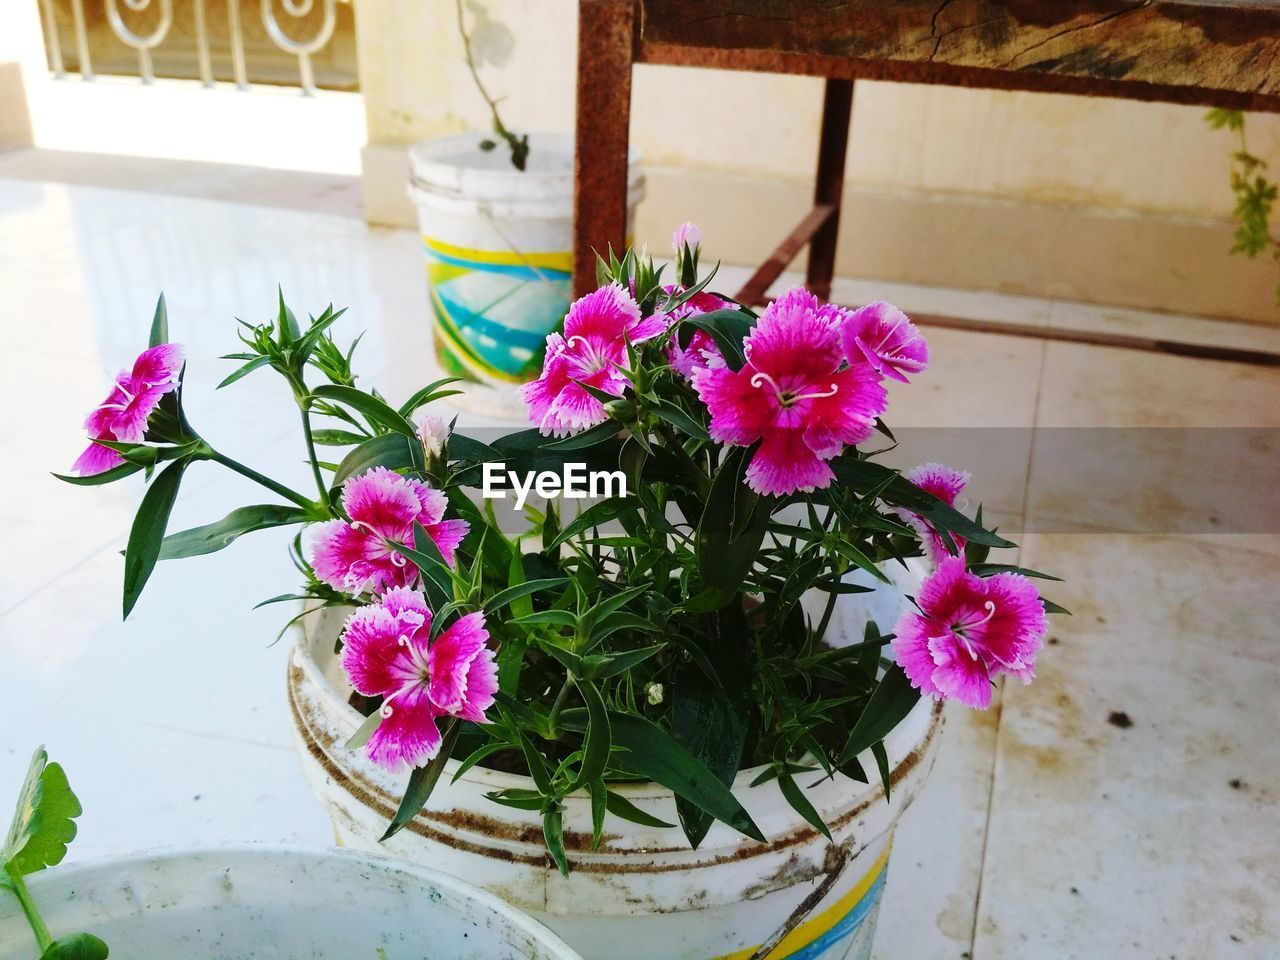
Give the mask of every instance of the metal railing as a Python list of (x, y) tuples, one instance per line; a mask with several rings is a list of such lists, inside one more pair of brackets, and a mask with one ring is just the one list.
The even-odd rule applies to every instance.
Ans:
[[(239, 0), (187, 0), (180, 12), (189, 32), (185, 37), (174, 36), (175, 0), (102, 0), (105, 22), (114, 37), (137, 53), (137, 74), (145, 85), (153, 83), (157, 75), (153, 52), (168, 39), (167, 53), (188, 59), (181, 72), (164, 75), (187, 75), (190, 56), (194, 54), (194, 74), (207, 88), (216, 84), (213, 52), (216, 46), (219, 56), (230, 59), (229, 79), (242, 91), (250, 88), (250, 63), (246, 55), (246, 24)], [(297, 84), (305, 95), (314, 95), (317, 85), (313, 57), (332, 42), (338, 22), (338, 0), (258, 0), (258, 13), (265, 36), (278, 51), (297, 59)], [(69, 9), (77, 72), (83, 80), (95, 79), (91, 36), (101, 46), (101, 24), (87, 16), (86, 5), (92, 0), (39, 0), (50, 67), (56, 78), (69, 76), (59, 23)], [(215, 39), (210, 20), (225, 17), (223, 35)], [(343, 87), (354, 86), (354, 75)], [(87, 12), (94, 16), (100, 11), (91, 9)]]

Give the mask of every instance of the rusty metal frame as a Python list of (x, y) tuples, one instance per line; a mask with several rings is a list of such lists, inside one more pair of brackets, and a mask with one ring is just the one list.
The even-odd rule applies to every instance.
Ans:
[[(623, 248), (627, 226), (627, 165), (633, 64), (640, 63), (813, 76), (826, 78), (813, 207), (739, 290), (737, 300), (752, 307), (767, 301), (767, 289), (807, 244), (810, 250), (805, 286), (820, 296), (828, 297), (834, 269), (854, 80), (865, 79), (1092, 96), (1280, 113), (1280, 96), (1192, 86), (1181, 86), (1039, 72), (963, 67), (942, 63), (858, 59), (757, 49), (738, 50), (644, 41), (640, 0), (579, 0), (579, 28), (576, 132), (573, 296), (580, 297), (595, 287), (595, 252)], [(1273, 353), (1230, 349), (1124, 335), (990, 322), (956, 317), (919, 316), (919, 322), (946, 327), (1280, 366), (1280, 357)]]

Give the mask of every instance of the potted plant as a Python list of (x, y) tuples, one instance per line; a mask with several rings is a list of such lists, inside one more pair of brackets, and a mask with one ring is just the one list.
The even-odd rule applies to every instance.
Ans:
[[(675, 283), (632, 252), (599, 265), (600, 288), (571, 306), (562, 332), (549, 335), (541, 376), (522, 390), (535, 428), (480, 440), (425, 412), (450, 392), (446, 382), (428, 384), (398, 407), (356, 384), (349, 353), (332, 341), (333, 309), (300, 326), (281, 300), (274, 322), (246, 328), (237, 377), (265, 368), (285, 377), (300, 408), (316, 490), (295, 492), (213, 448), (182, 415), (180, 349), (169, 344), (163, 303), (153, 324), (152, 344), (87, 422), (92, 442), (73, 481), (92, 484), (155, 470), (125, 549), (126, 615), (157, 560), (210, 552), (264, 526), (301, 525), (292, 553), (305, 581), (301, 590), (272, 599), (303, 604), (288, 685), (304, 767), (347, 846), (385, 849), (464, 878), (536, 913), (587, 957), (716, 956), (813, 955), (831, 945), (866, 956), (895, 820), (923, 782), (933, 758), (943, 697), (985, 708), (1000, 674), (1030, 681), (1049, 609), (1024, 569), (988, 562), (988, 550), (1012, 544), (954, 507), (968, 476), (933, 463), (902, 476), (858, 444), (890, 446), (884, 378), (908, 381), (928, 366), (926, 341), (903, 314), (882, 301), (850, 312), (793, 289), (759, 315), (708, 291), (710, 276), (699, 278), (697, 229), (678, 231)], [(166, 520), (187, 464), (212, 460), (257, 481), (286, 502), (244, 507), (207, 526), (165, 536)], [(589, 476), (612, 489), (583, 511), (552, 497), (517, 530), (504, 531), (496, 498), (557, 489), (570, 498)], [(345, 447), (342, 457), (317, 457), (317, 442)]]
[[(492, 130), (433, 138), (412, 146), (410, 195), (417, 209), (429, 281), (436, 355), (443, 372), (473, 382), (465, 387), (477, 406), (492, 412), (513, 407), (511, 387), (537, 376), (545, 336), (557, 328), (567, 309), (571, 284), (574, 150), (572, 136), (550, 133), (516, 134), (501, 119), (498, 99), (490, 93), (481, 76), (481, 67), (506, 63), (513, 40), (504, 26), (489, 18), (481, 4), (469, 4), (474, 26), (469, 30), (462, 0), (456, 0), (456, 15), (469, 73), (492, 118)], [(627, 202), (631, 217), (644, 194), (644, 181), (634, 156), (629, 173)]]
[(34, 756), (0, 860), (0, 960), (103, 960), (112, 954), (123, 957), (183, 957), (216, 960), (268, 955), (326, 960), (376, 956), (380, 960), (418, 960), (429, 942), (432, 957), (496, 960), (513, 956), (543, 960), (574, 960), (578, 956), (548, 930), (493, 897), (434, 871), (367, 854), (297, 849), (267, 845), (149, 853), (47, 869), (61, 862), (73, 837), (81, 807), (61, 767), (39, 749)]

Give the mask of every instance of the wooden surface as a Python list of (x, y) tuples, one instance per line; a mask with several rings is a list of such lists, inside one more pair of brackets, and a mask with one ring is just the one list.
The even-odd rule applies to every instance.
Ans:
[[(1280, 2), (1207, 0), (837, 0), (642, 0), (642, 46), (655, 48), (645, 60), (695, 62), (670, 48), (701, 48), (713, 51), (704, 65), (729, 65), (737, 56), (748, 69), (778, 69), (799, 73), (794, 57), (872, 61), (902, 68), (860, 73), (907, 80), (927, 80), (930, 68), (1037, 75), (1079, 81), (1224, 91), (1247, 97), (1280, 96)], [(1067, 81), (1064, 92), (1089, 92), (1088, 88)]]

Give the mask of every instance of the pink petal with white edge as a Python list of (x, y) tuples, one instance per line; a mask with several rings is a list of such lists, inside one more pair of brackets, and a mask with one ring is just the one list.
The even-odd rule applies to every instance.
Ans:
[(992, 694), (991, 677), (981, 659), (973, 656), (950, 633), (928, 639), (929, 651), (937, 665), (932, 676), (933, 682), (943, 696), (956, 700), (974, 709), (986, 709), (990, 705)]
[(130, 378), (135, 386), (148, 385), (158, 385), (176, 380), (182, 368), (184, 357), (184, 350), (181, 345), (170, 343), (146, 349), (136, 360), (130, 373)]
[(91, 443), (74, 462), (71, 468), (73, 472), (82, 477), (100, 474), (123, 464), (124, 460), (117, 452), (97, 443)]
[(419, 512), (415, 518), (418, 523), (425, 527), (429, 527), (438, 522), (443, 516), (448, 504), (447, 498), (443, 491), (433, 488), (414, 478), (404, 477), (403, 479), (413, 490), (417, 496), (420, 504)]
[(399, 694), (388, 704), (384, 706), (384, 715), (366, 746), (367, 756), (376, 763), (391, 770), (397, 770), (406, 766), (421, 766), (438, 753), (443, 738), (436, 721), (443, 713), (430, 700), (425, 685), (417, 685)]
[(750, 383), (752, 371), (749, 365), (737, 371), (724, 367), (706, 367), (694, 369), (692, 384), (700, 399), (707, 407), (711, 417), (709, 431), (712, 438), (718, 442), (747, 446), (759, 439), (774, 421), (774, 408), (764, 392)]
[(494, 704), (499, 687), (496, 660), (493, 650), (486, 647), (478, 653), (468, 666), (466, 696), (457, 714), (461, 719), (476, 723), (490, 723), (485, 712)]
[(310, 535), (309, 560), (317, 577), (336, 589), (356, 594), (362, 593), (367, 589), (379, 590), (406, 582), (403, 568), (395, 568), (389, 558), (389, 548), (341, 520), (333, 520), (315, 525)]
[(914, 485), (950, 505), (954, 505), (960, 493), (965, 489), (971, 478), (970, 472), (958, 470), (936, 462), (929, 462), (908, 470), (903, 476)]
[(469, 523), (461, 518), (442, 521), (425, 528), (428, 534), (450, 567), (454, 566), (456, 550), (466, 537), (469, 531)]
[(796, 376), (811, 382), (827, 377), (839, 367), (842, 356), (838, 333), (829, 315), (806, 290), (799, 289), (790, 291), (767, 307), (744, 342), (749, 365), (781, 382), (783, 377)]
[(391, 615), (405, 622), (413, 624), (419, 629), (430, 630), (433, 614), (423, 594), (419, 591), (402, 586), (387, 591), (379, 602)]
[(588, 294), (573, 303), (570, 307), (564, 323), (564, 338), (571, 346), (575, 337), (591, 338), (596, 337), (608, 341), (621, 339), (624, 333), (641, 322), (641, 312), (638, 304), (618, 283), (611, 283)]
[(928, 646), (929, 622), (914, 611), (906, 611), (899, 620), (894, 631), (895, 636), (891, 643), (895, 661), (900, 665), (913, 686), (920, 690), (922, 694), (940, 698), (941, 694), (932, 679), (936, 666)]
[(404, 623), (380, 605), (371, 605), (358, 610), (347, 620), (342, 636), (341, 663), (353, 687), (364, 696), (388, 696), (414, 678), (405, 649), (399, 642), (399, 638), (413, 633), (416, 628), (410, 623)]
[(917, 600), (923, 612), (928, 616), (944, 615), (950, 612), (950, 599), (953, 593), (967, 587), (970, 592), (975, 591), (979, 586), (973, 582), (979, 579), (966, 571), (964, 561), (957, 557), (948, 557), (942, 561), (934, 572), (924, 581), (918, 595)]
[(774, 429), (769, 431), (748, 466), (745, 477), (748, 487), (763, 495), (786, 495), (800, 491), (808, 492), (827, 487), (835, 475), (830, 467), (805, 444), (802, 431), (797, 429)]
[(429, 693), (433, 702), (447, 713), (457, 713), (468, 693), (467, 673), (470, 664), (485, 646), (489, 637), (483, 613), (472, 613), (461, 618), (441, 633), (431, 644), (427, 653), (430, 675)]
[(927, 367), (929, 360), (927, 342), (903, 312), (885, 301), (876, 301), (852, 313), (842, 325), (843, 348), (851, 365), (863, 359), (884, 375), (902, 382), (908, 382), (907, 374), (920, 373)]
[(421, 510), (421, 503), (414, 488), (403, 477), (384, 467), (374, 467), (363, 474), (352, 477), (344, 484), (342, 498), (344, 509), (352, 521), (367, 525), (381, 535), (398, 539), (409, 529)]

